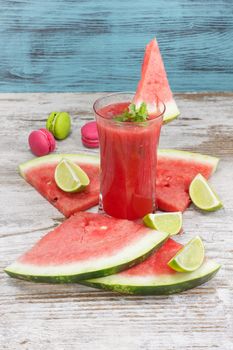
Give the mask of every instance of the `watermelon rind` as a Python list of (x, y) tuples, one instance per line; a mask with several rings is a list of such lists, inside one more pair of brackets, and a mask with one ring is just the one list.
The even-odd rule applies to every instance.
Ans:
[[(166, 102), (166, 107), (165, 111), (163, 115), (163, 124), (166, 124), (177, 118), (180, 114), (180, 112), (174, 99), (173, 99), (168, 102)], [(147, 108), (150, 114), (150, 110), (152, 115), (153, 114), (154, 108), (154, 106), (147, 103)], [(140, 100), (136, 103), (136, 107), (139, 108), (144, 101)]]
[(166, 295), (178, 293), (198, 286), (208, 281), (213, 278), (220, 268), (221, 266), (212, 260), (205, 260), (201, 267), (192, 273), (184, 273), (166, 274), (146, 276), (119, 274), (109, 276), (102, 278), (90, 279), (81, 283), (95, 288), (114, 291), (120, 293), (125, 294), (148, 295)]
[(168, 158), (187, 161), (194, 162), (202, 163), (206, 165), (209, 164), (212, 168), (212, 175), (216, 170), (219, 162), (219, 158), (199, 153), (196, 153), (187, 151), (172, 149), (159, 149), (158, 152), (158, 157), (160, 158), (164, 158), (168, 159)]
[(163, 124), (166, 124), (172, 121), (177, 118), (180, 114), (180, 112), (174, 99), (166, 103), (166, 109), (163, 116)]
[[(54, 154), (35, 158), (19, 165), (19, 171), (22, 177), (26, 178), (24, 177), (28, 169), (42, 165), (55, 163), (56, 165), (61, 159), (65, 158), (71, 161), (95, 165), (99, 165), (99, 156), (97, 155), (82, 153), (77, 153), (75, 154)], [(204, 164), (209, 164), (212, 168), (212, 172), (215, 172), (219, 161), (219, 159), (215, 157), (202, 154), (198, 153), (195, 153), (187, 151), (172, 149), (158, 149), (158, 157), (162, 157), (174, 159), (180, 159), (194, 161), (202, 162)]]
[(107, 276), (119, 272), (129, 268), (143, 261), (148, 257), (166, 241), (169, 235), (166, 233), (148, 229), (148, 234), (147, 234), (119, 251), (119, 252), (113, 254), (106, 257), (101, 257), (88, 258), (87, 260), (80, 262), (67, 263), (52, 265), (39, 265), (24, 263), (17, 261), (5, 269), (5, 272), (12, 277), (37, 282), (60, 283), (72, 283), (80, 281), (78, 280)]
[[(41, 192), (36, 182), (34, 187), (53, 205), (67, 217), (76, 212), (88, 209), (98, 204), (98, 176), (97, 176), (99, 165), (99, 156), (85, 153), (79, 153), (77, 154), (55, 154), (33, 159), (23, 164), (19, 165), (19, 172), (24, 179), (34, 186), (30, 179), (30, 170), (35, 171), (40, 168), (40, 170), (54, 164), (55, 168), (62, 158), (65, 158), (74, 162), (81, 166), (85, 165), (94, 170), (97, 178), (95, 178), (96, 182), (94, 189), (93, 196), (90, 192), (90, 197), (87, 196), (86, 200), (75, 203), (73, 202), (69, 208), (69, 197), (63, 204), (63, 201), (54, 201), (55, 196), (54, 192), (47, 188), (48, 193)], [(158, 162), (165, 161), (169, 168), (169, 159), (176, 164), (176, 161), (183, 161), (182, 164), (189, 172), (189, 165), (192, 169), (192, 165), (198, 169), (199, 165), (203, 164), (204, 168), (209, 168), (206, 170), (208, 177), (215, 172), (219, 161), (219, 158), (192, 152), (173, 149), (158, 149)], [(161, 210), (170, 211), (184, 211), (190, 203), (189, 198), (187, 194), (181, 205), (172, 205), (170, 200), (166, 201), (166, 190), (165, 193), (165, 202), (158, 195), (158, 205)], [(62, 193), (58, 193), (58, 198), (62, 198)], [(172, 194), (172, 190), (170, 190), (170, 195)]]
[(26, 178), (25, 177), (27, 170), (43, 165), (48, 164), (55, 164), (59, 163), (63, 158), (67, 159), (71, 161), (78, 162), (85, 164), (88, 164), (99, 165), (99, 158), (97, 155), (82, 153), (77, 153), (75, 154), (53, 154), (35, 158), (19, 165), (19, 171), (22, 177)]

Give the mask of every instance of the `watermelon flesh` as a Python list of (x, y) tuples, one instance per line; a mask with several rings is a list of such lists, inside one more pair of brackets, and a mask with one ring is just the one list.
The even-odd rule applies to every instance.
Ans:
[(172, 120), (177, 117), (180, 113), (177, 106), (170, 88), (166, 72), (163, 61), (158, 44), (156, 39), (154, 38), (146, 47), (144, 58), (141, 71), (141, 80), (139, 81), (135, 96), (133, 102), (138, 108), (144, 101), (147, 105), (148, 110), (151, 115), (158, 113), (158, 103), (157, 98), (165, 104), (166, 108), (164, 115), (164, 124)]
[(120, 273), (102, 278), (93, 279), (81, 282), (84, 284), (97, 288), (111, 290), (126, 294), (136, 294), (143, 295), (147, 294), (152, 295), (161, 295), (178, 293), (199, 285), (211, 279), (216, 274), (220, 267), (221, 266), (212, 260), (205, 260), (201, 267), (192, 273), (180, 273), (173, 270), (167, 265), (168, 261), (184, 246), (171, 239), (168, 239), (161, 248), (156, 251), (148, 258), (143, 262), (131, 268)]
[(10, 276), (23, 279), (41, 282), (64, 283), (74, 282), (84, 279), (107, 275), (118, 272), (146, 259), (150, 254), (168, 238), (168, 234), (152, 230), (142, 225), (132, 221), (116, 219), (99, 214), (81, 212), (72, 216), (46, 235), (40, 240), (27, 252), (5, 270)]
[(157, 205), (160, 210), (169, 212), (178, 211), (185, 211), (191, 202), (189, 195), (189, 188), (190, 184), (196, 175), (200, 173), (207, 179), (211, 176), (216, 169), (218, 162), (217, 158), (189, 152), (173, 150), (159, 150), (157, 169), (157, 179), (156, 183), (157, 201)]
[[(54, 206), (67, 217), (68, 217), (77, 212), (86, 210), (98, 204), (99, 198), (99, 159), (93, 156), (76, 154), (75, 156), (69, 155), (52, 155), (34, 159), (30, 166), (30, 162), (25, 163), (20, 166), (20, 174), (44, 197)], [(90, 180), (90, 184), (86, 187), (84, 191), (75, 193), (67, 193), (58, 188), (54, 179), (55, 168), (62, 158), (67, 158), (77, 163), (87, 174)]]
[(89, 208), (98, 204), (99, 190), (99, 183), (98, 179), (99, 173), (99, 168), (97, 167), (93, 168), (93, 166), (80, 163), (78, 164), (82, 169), (88, 176), (90, 180), (90, 184), (81, 192), (73, 193), (68, 193), (63, 191), (59, 188), (57, 186), (54, 179), (54, 176), (56, 165), (52, 165), (48, 164), (44, 167), (33, 168), (27, 172), (27, 180), (34, 187), (43, 195), (46, 193), (46, 199), (67, 217), (71, 216), (73, 214), (78, 211), (83, 211)]
[(160, 249), (158, 249), (156, 253), (152, 254), (147, 260), (121, 273), (124, 276), (136, 276), (138, 275), (151, 276), (155, 274), (175, 274), (177, 273), (166, 264), (173, 258), (176, 254), (183, 246), (182, 244), (178, 243), (172, 239), (169, 238)]
[[(55, 154), (38, 158), (20, 165), (20, 174), (33, 186), (52, 204), (67, 217), (77, 212), (85, 210), (97, 204), (99, 199), (99, 157), (82, 154), (76, 154), (72, 155), (66, 154)], [(165, 211), (183, 211), (190, 205), (189, 186), (193, 178), (199, 173), (208, 179), (215, 170), (217, 166), (218, 162), (217, 158), (189, 152), (176, 150), (158, 150), (158, 160), (156, 184), (157, 200), (158, 209)], [(61, 191), (56, 185), (54, 178), (55, 167), (62, 158), (66, 158), (77, 163), (88, 175), (90, 179), (90, 185), (82, 192), (72, 194)]]

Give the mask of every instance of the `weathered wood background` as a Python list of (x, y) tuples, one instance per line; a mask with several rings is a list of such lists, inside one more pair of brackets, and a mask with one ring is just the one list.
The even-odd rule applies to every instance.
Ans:
[(222, 268), (216, 277), (205, 285), (178, 295), (159, 297), (122, 296), (77, 285), (59, 285), (35, 284), (12, 279), (3, 273), (3, 269), (47, 232), (63, 220), (62, 215), (45, 200), (17, 174), (16, 168), (19, 163), (28, 160), (32, 157), (27, 147), (27, 137), (30, 130), (43, 127), (47, 114), (53, 110), (65, 110), (71, 113), (73, 120), (73, 131), (68, 139), (58, 143), (57, 152), (67, 152), (86, 151), (80, 143), (80, 127), (89, 119), (93, 118), (92, 103), (101, 94), (0, 94), (0, 113), (1, 117), (0, 140), (1, 163), (0, 170), (0, 320), (0, 349), (6, 350), (75, 350), (79, 349), (86, 350), (153, 350), (161, 349), (166, 350), (189, 349), (208, 350), (212, 349), (233, 350), (233, 344), (233, 204), (232, 200), (233, 190), (232, 172), (233, 166), (233, 115), (232, 104), (233, 94), (182, 94), (175, 96), (182, 113), (179, 119), (163, 128), (160, 147), (175, 148), (197, 151), (221, 157), (218, 170), (211, 180), (224, 204), (224, 209), (214, 213), (204, 214), (191, 207), (184, 213), (184, 226), (185, 234), (175, 239), (185, 243), (197, 233), (203, 238), (207, 255), (222, 264)]
[(173, 91), (233, 91), (233, 0), (155, 0), (110, 0), (48, 0), (0, 0), (0, 91), (5, 92), (61, 91), (121, 91), (134, 90), (139, 77), (144, 48), (147, 42), (156, 35), (160, 45)]

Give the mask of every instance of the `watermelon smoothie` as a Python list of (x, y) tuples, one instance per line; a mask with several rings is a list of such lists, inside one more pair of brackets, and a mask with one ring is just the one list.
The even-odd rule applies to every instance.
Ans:
[(157, 158), (157, 150), (162, 122), (162, 118), (165, 108), (164, 104), (158, 101), (158, 113), (145, 122), (118, 122), (113, 118), (125, 111), (128, 107), (134, 96), (128, 93), (116, 93), (99, 99), (94, 103), (94, 108), (99, 136), (101, 161), (100, 186), (100, 208), (107, 214), (117, 218), (127, 219), (132, 220), (141, 218), (148, 213), (153, 212), (156, 207), (155, 185)]

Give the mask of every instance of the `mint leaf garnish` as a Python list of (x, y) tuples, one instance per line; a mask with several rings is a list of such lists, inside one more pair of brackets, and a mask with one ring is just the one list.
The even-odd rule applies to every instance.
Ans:
[(136, 105), (132, 103), (133, 104), (130, 104), (128, 108), (130, 113), (134, 115), (136, 114), (137, 110), (136, 109)]
[(147, 107), (145, 103), (143, 102), (140, 107), (138, 113), (140, 116), (144, 118), (146, 116), (147, 118), (148, 114)]
[(124, 111), (122, 114), (118, 115), (114, 118), (114, 120), (122, 122), (142, 122), (147, 120), (149, 116), (149, 114), (147, 108), (146, 103), (142, 102), (139, 108), (136, 108), (136, 105), (132, 103), (129, 105), (128, 110)]

